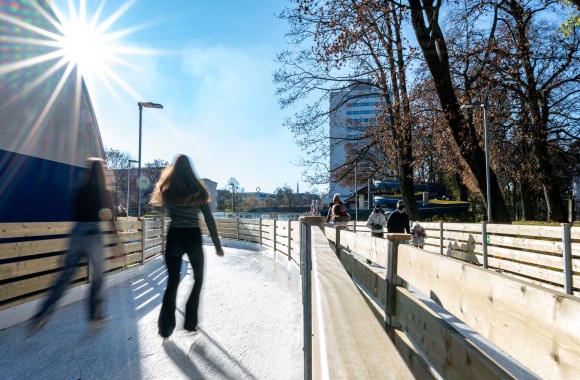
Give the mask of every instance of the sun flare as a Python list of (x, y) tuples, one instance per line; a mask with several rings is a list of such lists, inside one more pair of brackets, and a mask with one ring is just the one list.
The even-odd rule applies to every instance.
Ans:
[[(139, 64), (142, 60), (134, 58), (160, 54), (157, 50), (153, 49), (130, 46), (124, 38), (149, 26), (147, 24), (127, 25), (125, 17), (138, 0), (130, 0), (108, 4), (106, 0), (67, 0), (60, 10), (48, 0), (15, 0), (10, 2), (0, 2), (0, 19), (6, 31), (0, 38), (0, 79), (17, 83), (20, 89), (0, 104), (0, 108), (6, 108), (25, 97), (33, 90), (42, 88), (51, 92), (35, 123), (35, 128), (39, 128), (50, 113), (67, 83), (72, 80), (76, 83), (75, 88), (79, 101), (82, 88), (86, 87), (89, 93), (94, 94), (106, 92), (108, 97), (122, 102), (125, 98), (142, 99), (141, 95), (126, 79), (123, 73), (144, 70)], [(22, 11), (24, 3), (28, 7), (26, 12)], [(53, 83), (52, 87), (47, 89), (47, 83)], [(95, 108), (99, 108), (98, 103), (92, 103)], [(27, 76), (23, 73), (35, 73)], [(55, 76), (61, 76), (55, 82)]]
[(103, 34), (89, 24), (79, 22), (76, 20), (72, 23), (63, 25), (63, 32), (64, 36), (60, 42), (63, 55), (65, 56), (68, 61), (77, 66), (83, 76), (88, 76), (97, 71), (101, 70), (103, 65), (107, 65), (107, 61), (108, 47)]

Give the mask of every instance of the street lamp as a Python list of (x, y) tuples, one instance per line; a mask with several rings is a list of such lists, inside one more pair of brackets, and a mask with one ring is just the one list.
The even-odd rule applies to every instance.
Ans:
[(138, 163), (138, 174), (137, 178), (138, 196), (138, 218), (140, 221), (141, 213), (141, 187), (140, 183), (141, 177), (141, 158), (142, 136), (142, 111), (143, 107), (148, 108), (155, 108), (162, 109), (163, 107), (161, 104), (149, 102), (138, 102), (139, 112), (139, 140)]
[(491, 223), (492, 221), (490, 189), (490, 176), (489, 153), (489, 142), (488, 131), (487, 112), (489, 106), (487, 102), (475, 102), (473, 103), (465, 104), (460, 107), (462, 109), (471, 109), (479, 107), (483, 108), (484, 122), (484, 130), (485, 152), (486, 177), (487, 207), (488, 219), (488, 223)]
[(355, 161), (355, 172), (354, 170), (355, 176), (355, 221), (353, 227), (354, 232), (356, 233), (356, 226), (358, 219), (358, 201), (357, 182), (357, 167), (358, 161)]
[(128, 164), (127, 181), (127, 201), (126, 199), (127, 206), (126, 211), (127, 209), (127, 220), (129, 220), (130, 200), (130, 174), (131, 164), (133, 163), (137, 163), (140, 161), (134, 160), (128, 160)]

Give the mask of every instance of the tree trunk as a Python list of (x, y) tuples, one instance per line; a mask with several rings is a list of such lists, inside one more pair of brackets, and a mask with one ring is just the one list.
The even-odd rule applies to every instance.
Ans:
[(531, 53), (528, 41), (528, 25), (531, 19), (519, 1), (513, 0), (509, 2), (512, 17), (516, 23), (517, 46), (525, 76), (526, 96), (526, 104), (530, 114), (532, 138), (532, 151), (536, 164), (536, 168), (539, 179), (543, 185), (544, 195), (547, 206), (547, 221), (567, 222), (566, 212), (558, 183), (553, 176), (554, 171), (547, 148), (549, 111), (548, 107), (541, 107), (541, 103), (545, 104), (539, 91), (531, 59)]
[[(491, 214), (493, 223), (510, 223), (510, 217), (494, 171), (490, 169), (490, 179), (491, 194), (487, 194), (486, 179), (485, 153), (478, 144), (477, 137), (474, 129), (469, 127), (466, 123), (453, 87), (449, 65), (449, 61), (445, 39), (438, 24), (438, 9), (433, 8), (431, 0), (424, 1), (425, 7), (420, 0), (409, 0), (410, 9), (413, 27), (427, 65), (431, 73), (436, 91), (449, 129), (462, 158), (469, 169), (484, 199), (490, 198), (492, 207)], [(431, 21), (428, 29), (425, 23), (425, 18)]]
[(522, 206), (522, 213), (523, 211), (522, 219), (527, 220), (535, 220), (536, 216), (534, 207), (533, 206), (533, 192), (524, 189), (529, 189), (529, 187), (522, 183), (519, 183), (520, 191)]

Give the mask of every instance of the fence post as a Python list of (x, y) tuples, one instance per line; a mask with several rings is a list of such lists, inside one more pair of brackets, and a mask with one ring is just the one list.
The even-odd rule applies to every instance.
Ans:
[(487, 250), (488, 246), (487, 223), (486, 221), (482, 221), (482, 242), (483, 262), (483, 267), (484, 269), (488, 269), (488, 254)]
[(288, 246), (287, 244), (288, 252), (288, 261), (292, 260), (291, 259), (291, 221), (292, 220), (288, 219), (287, 229), (288, 237)]
[(273, 250), (275, 255), (276, 253), (277, 237), (276, 239), (277, 234), (276, 231), (277, 219), (274, 219), (273, 222)]
[(239, 229), (240, 225), (240, 218), (238, 215), (236, 218), (236, 239), (239, 241), (240, 234), (239, 233), (240, 227)]
[(165, 228), (166, 226), (165, 221), (165, 217), (162, 216), (161, 221), (161, 240), (162, 238), (161, 247), (161, 255), (163, 255), (165, 251), (165, 246), (166, 242), (165, 237)]
[(565, 280), (565, 292), (568, 294), (573, 294), (572, 258), (571, 245), (571, 223), (562, 223), (563, 236), (562, 240), (563, 248), (564, 272)]
[(305, 216), (307, 217), (300, 217), (300, 265), (302, 281), (303, 322), (304, 333), (303, 337), (304, 343), (304, 380), (312, 380), (312, 304), (311, 279), (312, 257), (312, 225), (322, 225), (323, 217)]
[(144, 218), (141, 222), (142, 234), (142, 241), (141, 260), (141, 265), (144, 265), (145, 263), (145, 256), (146, 244), (145, 246), (146, 240), (146, 221)]
[(260, 216), (259, 221), (259, 243), (261, 247), (262, 245), (262, 219)]
[(386, 269), (386, 289), (385, 312), (385, 319), (384, 321), (386, 329), (397, 328), (398, 324), (395, 322), (396, 306), (396, 287), (402, 285), (402, 282), (397, 274), (398, 250), (401, 243), (407, 240), (412, 240), (412, 235), (403, 233), (387, 233), (388, 247)]
[(443, 223), (441, 220), (439, 228), (439, 235), (440, 243), (439, 241), (440, 251), (440, 255), (443, 255)]
[[(336, 252), (335, 252), (338, 258), (340, 259), (341, 253), (341, 245), (340, 247), (341, 241), (340, 236), (340, 230), (342, 229), (335, 228), (335, 246)], [(341, 261), (342, 263), (342, 260)]]

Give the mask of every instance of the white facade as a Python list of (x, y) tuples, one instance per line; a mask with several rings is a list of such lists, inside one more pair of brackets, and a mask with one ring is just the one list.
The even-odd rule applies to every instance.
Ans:
[[(329, 120), (330, 150), (330, 167), (331, 171), (336, 168), (342, 166), (347, 161), (346, 152), (346, 148), (347, 144), (356, 144), (356, 139), (362, 137), (366, 129), (377, 121), (381, 99), (378, 92), (375, 88), (368, 86), (357, 85), (358, 87), (347, 90), (334, 92), (330, 94), (330, 109), (331, 111)], [(350, 196), (354, 191), (353, 187), (334, 181), (332, 173), (329, 188), (329, 196), (332, 197), (334, 193), (339, 193), (343, 197)]]
[(573, 188), (573, 196), (575, 207), (575, 212), (576, 214), (574, 218), (576, 220), (580, 220), (580, 176), (578, 177), (574, 177)]
[(211, 198), (210, 205), (209, 203), (210, 209), (214, 213), (217, 209), (217, 182), (215, 182), (209, 179), (205, 178), (201, 178), (200, 180), (205, 187), (209, 194)]

